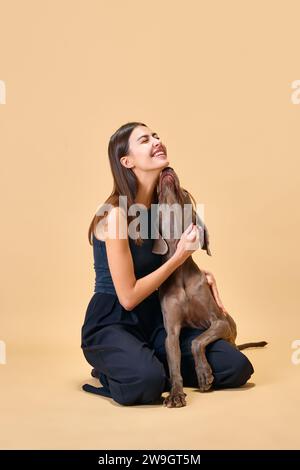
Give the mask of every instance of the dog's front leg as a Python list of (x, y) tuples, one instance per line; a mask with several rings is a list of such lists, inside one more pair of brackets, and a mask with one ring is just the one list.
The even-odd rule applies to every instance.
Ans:
[(231, 335), (231, 329), (227, 321), (225, 320), (217, 320), (213, 322), (210, 327), (198, 336), (193, 339), (191, 343), (191, 348), (194, 359), (195, 364), (195, 368), (198, 380), (199, 388), (201, 392), (205, 392), (211, 388), (214, 378), (211, 367), (208, 362), (206, 356), (206, 347), (210, 344), (218, 339), (223, 339), (228, 340)]
[(166, 397), (164, 401), (164, 405), (168, 407), (182, 407), (186, 405), (185, 394), (183, 390), (183, 382), (180, 370), (181, 358), (181, 354), (179, 337), (180, 333), (180, 328), (171, 328), (168, 332), (167, 328), (167, 336), (165, 341), (165, 345), (170, 375), (171, 387), (170, 394)]

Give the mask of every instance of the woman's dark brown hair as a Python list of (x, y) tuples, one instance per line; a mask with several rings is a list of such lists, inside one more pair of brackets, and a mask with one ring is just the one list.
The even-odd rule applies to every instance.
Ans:
[[(129, 139), (134, 127), (141, 126), (149, 127), (147, 125), (141, 122), (130, 122), (121, 126), (110, 138), (108, 146), (108, 151), (109, 161), (113, 178), (113, 191), (103, 204), (110, 204), (115, 207), (119, 205), (119, 196), (126, 196), (128, 208), (135, 202), (138, 186), (138, 181), (132, 169), (123, 166), (120, 161), (121, 158), (129, 153)], [(102, 215), (94, 215), (88, 231), (88, 238), (90, 245), (93, 245), (93, 233), (99, 221), (106, 216), (107, 211)], [(142, 239), (139, 237), (133, 241), (139, 246), (143, 243)], [(152, 203), (157, 203), (157, 192), (154, 190)], [(127, 219), (128, 223), (136, 217), (127, 215)]]

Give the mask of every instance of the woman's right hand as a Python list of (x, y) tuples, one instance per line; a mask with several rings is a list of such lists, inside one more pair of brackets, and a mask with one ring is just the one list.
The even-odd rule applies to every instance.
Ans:
[(173, 256), (177, 261), (179, 265), (183, 264), (190, 255), (199, 248), (200, 244), (199, 237), (199, 232), (197, 226), (191, 223), (187, 228), (182, 234), (177, 246), (176, 250)]

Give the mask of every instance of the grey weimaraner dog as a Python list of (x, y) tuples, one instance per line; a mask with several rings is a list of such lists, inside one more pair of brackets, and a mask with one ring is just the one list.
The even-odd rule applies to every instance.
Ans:
[[(171, 407), (180, 407), (186, 405), (185, 396), (180, 368), (181, 357), (179, 337), (181, 328), (185, 326), (196, 328), (205, 328), (205, 331), (192, 341), (192, 349), (199, 386), (201, 392), (207, 391), (211, 386), (214, 379), (211, 368), (206, 358), (205, 351), (206, 346), (217, 339), (222, 339), (226, 340), (239, 349), (254, 346), (265, 346), (267, 342), (249, 343), (237, 346), (235, 342), (237, 334), (236, 324), (231, 316), (222, 312), (214, 297), (205, 275), (190, 256), (159, 288), (159, 295), (165, 328), (168, 335), (165, 342), (171, 382), (171, 391), (164, 401), (164, 405)], [(191, 221), (198, 226), (200, 246), (211, 256), (209, 245), (209, 237), (207, 228), (192, 205), (191, 197), (195, 201), (189, 192), (180, 187), (179, 179), (175, 172), (170, 166), (162, 170), (157, 187), (159, 207), (158, 236), (154, 242), (152, 252), (163, 255), (163, 262), (170, 258), (176, 250), (182, 231), (186, 229)], [(170, 223), (168, 235), (170, 238), (162, 237), (161, 234), (166, 218), (162, 216), (162, 203), (165, 208), (173, 204), (179, 208), (177, 214), (170, 218)], [(181, 233), (174, 239), (174, 220)], [(191, 209), (189, 221), (184, 220), (184, 214)], [(181, 212), (180, 218), (177, 217), (179, 212)]]

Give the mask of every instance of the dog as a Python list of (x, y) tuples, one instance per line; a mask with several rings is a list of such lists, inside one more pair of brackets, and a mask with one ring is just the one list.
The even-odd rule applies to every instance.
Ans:
[[(206, 330), (192, 341), (192, 352), (194, 359), (199, 388), (201, 392), (207, 391), (211, 388), (214, 378), (205, 354), (205, 349), (207, 345), (218, 339), (224, 339), (240, 350), (249, 347), (262, 347), (266, 345), (266, 341), (236, 345), (237, 328), (235, 322), (231, 316), (220, 309), (214, 297), (205, 275), (190, 256), (180, 267), (176, 269), (158, 289), (164, 324), (167, 335), (165, 343), (170, 374), (171, 386), (170, 394), (165, 398), (163, 404), (169, 407), (180, 407), (186, 405), (185, 394), (183, 390), (183, 383), (180, 370), (181, 356), (179, 339), (181, 328), (185, 326), (204, 329)], [(189, 207), (192, 221), (198, 227), (200, 247), (211, 256), (211, 251), (209, 247), (209, 234), (207, 228), (193, 207), (194, 198), (189, 192), (180, 186), (179, 178), (173, 168), (167, 166), (161, 172), (157, 187), (159, 213), (158, 222), (158, 235), (153, 244), (152, 253), (163, 255), (162, 262), (166, 261), (175, 253), (179, 238), (174, 237), (175, 227), (180, 228), (180, 234), (186, 229), (191, 221), (181, 214), (186, 212)], [(166, 222), (161, 210), (162, 206), (169, 207), (175, 205), (179, 210), (170, 221), (169, 230), (170, 238), (160, 235)]]

